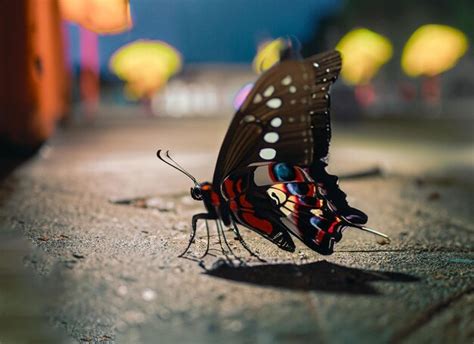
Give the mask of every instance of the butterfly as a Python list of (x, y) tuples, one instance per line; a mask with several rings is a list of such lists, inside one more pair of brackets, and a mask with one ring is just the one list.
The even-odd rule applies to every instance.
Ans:
[(330, 87), (338, 77), (341, 67), (341, 57), (338, 51), (329, 51), (304, 59), (286, 58), (261, 75), (233, 117), (219, 153), (212, 182), (200, 183), (170, 156), (168, 152), (157, 151), (158, 158), (188, 176), (195, 183), (190, 192), (193, 199), (203, 201), (207, 212), (194, 215), (191, 222), (192, 228), (190, 240), (182, 256), (188, 251), (195, 237), (198, 220), (206, 221), (208, 244), (205, 254), (209, 251), (209, 233), (208, 220), (216, 220), (219, 237), (227, 244), (223, 226), (232, 228), (237, 238), (252, 255), (256, 256), (240, 235), (239, 226), (247, 227), (285, 251), (295, 252), (294, 236), (312, 250), (324, 255), (333, 253), (335, 244), (341, 240), (343, 230), (348, 227), (361, 229), (388, 239), (386, 235), (364, 226), (368, 219), (365, 213), (348, 205), (345, 193), (338, 188), (338, 178), (326, 172), (331, 134), (330, 111)]

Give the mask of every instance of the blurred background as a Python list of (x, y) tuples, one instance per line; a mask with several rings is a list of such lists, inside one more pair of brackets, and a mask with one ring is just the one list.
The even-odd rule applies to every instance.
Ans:
[(0, 112), (0, 136), (3, 142), (21, 148), (35, 148), (49, 137), (60, 120), (91, 123), (102, 116), (154, 118), (169, 117), (230, 117), (241, 102), (259, 74), (277, 61), (283, 38), (300, 42), (303, 57), (334, 48), (342, 52), (344, 59), (342, 78), (333, 89), (333, 116), (335, 120), (354, 121), (364, 118), (404, 118), (413, 120), (452, 119), (471, 119), (474, 102), (474, 58), (469, 47), (474, 31), (472, 16), (474, 5), (471, 1), (372, 1), (324, 0), (302, 1), (244, 0), (222, 3), (217, 0), (198, 1), (132, 0), (26, 0), (14, 2), (3, 1), (1, 5), (2, 21)]

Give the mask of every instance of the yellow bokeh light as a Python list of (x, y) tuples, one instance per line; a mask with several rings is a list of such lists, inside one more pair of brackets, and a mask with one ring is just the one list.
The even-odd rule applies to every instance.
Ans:
[(393, 50), (391, 42), (386, 37), (365, 28), (359, 28), (351, 31), (344, 36), (339, 42), (335, 48), (342, 53), (342, 66), (341, 75), (347, 83), (354, 85), (367, 84), (376, 74), (382, 65), (388, 62), (392, 56)]
[(182, 62), (181, 56), (177, 50), (166, 43), (160, 41), (146, 40), (139, 40), (123, 46), (112, 55), (109, 65), (111, 70), (121, 79), (127, 82), (126, 88), (125, 88), (127, 95), (134, 99), (148, 97), (165, 85), (170, 77), (181, 70)]
[(271, 41), (267, 41), (263, 43), (259, 46), (258, 51), (253, 61), (253, 68), (255, 72), (259, 74), (270, 68), (280, 60), (281, 51), (286, 47), (287, 43), (284, 39), (280, 38)]
[(414, 77), (423, 75), (426, 76), (434, 76), (451, 69), (466, 52), (468, 48), (468, 41), (466, 35), (462, 32), (454, 28), (444, 25), (429, 24), (418, 28), (411, 36), (405, 45), (402, 56), (401, 64), (402, 68), (407, 75)]
[(89, 30), (101, 34), (114, 34), (129, 30), (132, 26), (132, 20), (130, 12), (130, 7), (129, 0), (59, 0), (62, 15), (64, 19), (72, 21), (79, 24)]

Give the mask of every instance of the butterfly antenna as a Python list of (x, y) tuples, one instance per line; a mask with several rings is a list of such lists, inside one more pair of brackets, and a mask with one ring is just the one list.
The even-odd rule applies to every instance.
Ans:
[(176, 161), (170, 156), (169, 151), (166, 151), (166, 157), (169, 159), (178, 167), (185, 173), (197, 184), (197, 181), (195, 177), (193, 176), (187, 171)]
[(284, 38), (285, 42), (285, 46), (281, 52), (280, 61), (283, 61), (289, 59), (293, 60), (297, 60), (302, 58), (301, 53), (301, 44), (297, 36), (293, 35), (285, 35)]
[(166, 151), (166, 157), (171, 160), (174, 164), (171, 163), (165, 160), (162, 156), (162, 151), (163, 150), (159, 149), (156, 154), (159, 159), (168, 165), (179, 171), (191, 179), (196, 186), (199, 184), (195, 178), (194, 176), (193, 176), (183, 168), (174, 160), (170, 157), (169, 152), (170, 151)]
[(362, 226), (358, 229), (360, 229), (367, 232), (371, 233), (375, 235), (383, 238), (388, 241), (389, 244), (391, 241), (390, 237), (383, 233), (373, 229), (365, 226)]
[(390, 237), (383, 233), (371, 228), (365, 226), (361, 226), (350, 223), (349, 222), (348, 226), (359, 229), (366, 232), (373, 234), (384, 239), (385, 239), (386, 243), (390, 243), (391, 241)]

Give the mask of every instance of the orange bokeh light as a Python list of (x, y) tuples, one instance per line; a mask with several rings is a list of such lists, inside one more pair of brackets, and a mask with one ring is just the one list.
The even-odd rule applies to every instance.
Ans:
[(63, 18), (77, 23), (89, 30), (101, 34), (116, 34), (130, 29), (133, 25), (130, 10), (129, 0), (60, 0), (61, 11)]

